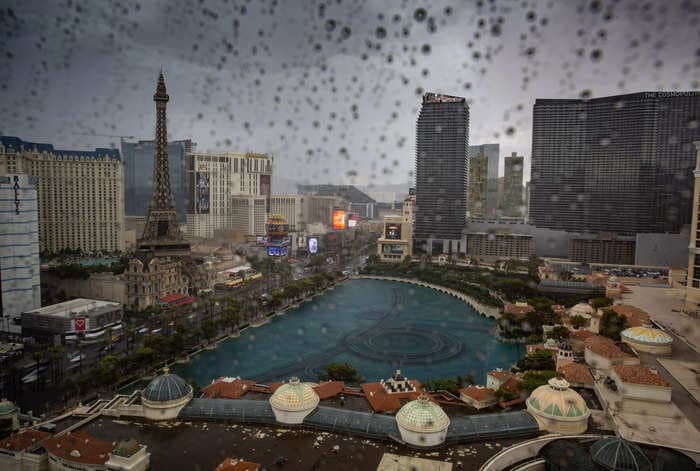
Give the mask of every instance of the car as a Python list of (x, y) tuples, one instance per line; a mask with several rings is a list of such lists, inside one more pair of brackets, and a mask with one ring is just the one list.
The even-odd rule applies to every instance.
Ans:
[(149, 332), (149, 329), (145, 327), (140, 329), (136, 332), (139, 334), (144, 334)]

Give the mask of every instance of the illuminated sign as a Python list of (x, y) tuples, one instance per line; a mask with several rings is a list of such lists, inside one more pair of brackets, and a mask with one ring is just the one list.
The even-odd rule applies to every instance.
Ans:
[(74, 330), (77, 331), (84, 331), (86, 328), (86, 319), (83, 317), (78, 318), (74, 319)]
[(308, 240), (308, 245), (309, 253), (312, 254), (317, 254), (318, 252), (318, 238), (316, 237), (309, 237)]
[(385, 238), (388, 239), (397, 240), (401, 239), (401, 224), (397, 223), (389, 223), (385, 225)]
[(332, 228), (335, 230), (341, 230), (346, 228), (345, 215), (346, 217), (346, 211), (342, 210), (333, 210), (332, 217)]
[(354, 213), (349, 216), (348, 220), (347, 225), (350, 228), (355, 227), (359, 224), (360, 218), (359, 214), (355, 213)]

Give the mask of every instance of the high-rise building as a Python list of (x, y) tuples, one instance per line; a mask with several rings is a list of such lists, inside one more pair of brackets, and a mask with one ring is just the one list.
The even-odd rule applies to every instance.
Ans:
[(26, 174), (36, 177), (38, 182), (39, 229), (40, 251), (54, 253), (64, 249), (79, 249), (86, 252), (124, 250), (124, 183), (123, 166), (117, 149), (98, 148), (93, 151), (59, 150), (48, 144), (25, 142), (16, 137), (2, 136), (0, 140), (0, 174)]
[[(122, 159), (124, 163), (125, 199), (125, 215), (130, 216), (146, 216), (151, 199), (153, 176), (153, 156), (155, 152), (155, 142), (151, 140), (141, 140), (137, 142), (130, 142), (122, 141), (121, 146)], [(168, 152), (170, 177), (176, 212), (183, 218), (186, 212), (187, 204), (186, 179), (185, 166), (186, 154), (193, 152), (195, 145), (190, 139), (167, 142), (167, 148)]]
[(266, 198), (270, 197), (273, 159), (269, 154), (228, 152), (218, 153), (193, 153), (188, 153), (186, 161), (187, 172), (187, 222), (188, 232), (191, 237), (213, 238), (218, 231), (244, 230), (240, 227), (235, 227), (233, 220), (233, 206), (232, 197), (237, 196), (260, 196)]
[(524, 217), (523, 198), (523, 176), (524, 158), (513, 151), (510, 157), (505, 157), (504, 162), (503, 198), (502, 209), (502, 215), (510, 217)]
[(249, 236), (265, 234), (265, 224), (267, 220), (267, 211), (268, 197), (264, 196), (248, 195), (231, 196), (231, 231), (243, 233), (245, 235)]
[(423, 97), (422, 107), (417, 121), (416, 134), (416, 216), (414, 238), (421, 240), (427, 252), (464, 252), (466, 248), (463, 234), (466, 222), (466, 215), (468, 208), (467, 186), (469, 178), (468, 141), (469, 121), (469, 109), (465, 98), (427, 92)]
[(20, 174), (0, 175), (0, 211), (2, 218), (0, 229), (0, 331), (15, 334), (21, 334), (21, 312), (41, 307), (38, 206), (37, 197), (37, 177)]
[[(481, 207), (481, 211), (477, 211), (472, 217), (493, 217), (497, 215), (499, 195), (499, 165), (500, 147), (498, 143), (469, 146), (470, 175), (469, 180), (470, 189), (469, 187), (470, 198), (473, 193), (478, 199), (478, 203), (473, 203), (470, 199), (470, 207)], [(477, 174), (472, 176), (472, 163), (476, 162), (477, 168)], [(476, 186), (472, 190), (472, 182)]]
[(290, 232), (303, 231), (307, 223), (309, 210), (310, 210), (309, 203), (311, 197), (305, 195), (295, 194), (276, 194), (270, 196), (270, 214), (279, 214), (283, 216), (288, 223)]
[(696, 159), (695, 168), (693, 172), (694, 188), (692, 211), (692, 217), (688, 261), (687, 283), (686, 296), (686, 305), (689, 309), (698, 310), (700, 303), (700, 140), (694, 142), (696, 153)]
[(534, 105), (530, 207), (529, 220), (538, 227), (590, 233), (609, 232), (624, 234), (647, 233), (678, 233), (682, 226), (690, 223), (693, 188), (692, 169), (696, 165), (692, 141), (700, 139), (700, 94), (696, 92), (643, 92), (588, 100), (568, 99), (538, 99)]
[(480, 154), (474, 155), (471, 149), (475, 146), (470, 146), (470, 154), (469, 159), (470, 163), (469, 173), (469, 214), (470, 218), (481, 218), (487, 215), (487, 205), (488, 165), (488, 159), (486, 155)]

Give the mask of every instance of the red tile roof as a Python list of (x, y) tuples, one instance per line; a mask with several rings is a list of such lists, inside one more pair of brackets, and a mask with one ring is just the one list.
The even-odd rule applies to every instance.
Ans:
[(49, 453), (63, 460), (76, 463), (89, 464), (104, 464), (109, 458), (109, 454), (114, 448), (111, 443), (94, 437), (82, 431), (70, 432), (64, 435), (47, 439), (42, 443)]
[(635, 306), (620, 304), (616, 304), (610, 307), (613, 310), (617, 313), (626, 317), (629, 326), (632, 327), (642, 326), (649, 321), (649, 314), (643, 310)]
[(327, 399), (336, 396), (341, 393), (345, 385), (343, 381), (325, 381), (327, 382), (322, 382), (317, 386), (313, 387), (314, 391), (316, 392), (320, 399)]
[(593, 337), (591, 336), (597, 335), (596, 334), (592, 332), (585, 329), (578, 329), (580, 330), (576, 330), (570, 331), (569, 338), (584, 341), (588, 338)]
[(501, 370), (491, 370), (486, 374), (493, 377), (502, 382), (507, 380), (511, 378), (513, 374), (507, 371)]
[(561, 315), (559, 316), (565, 316), (567, 315), (567, 311), (565, 306), (561, 305), (553, 305), (552, 304), (551, 309), (554, 313)]
[(227, 457), (220, 465), (216, 467), (214, 471), (257, 471), (261, 468), (261, 464)]
[(504, 383), (501, 385), (501, 389), (505, 390), (503, 391), (508, 391), (512, 393), (519, 393), (519, 384), (520, 382), (518, 378), (513, 376)]
[(181, 300), (187, 296), (181, 293), (172, 293), (161, 298), (160, 301), (166, 303), (170, 303)]
[(568, 363), (557, 369), (557, 371), (563, 374), (566, 380), (571, 383), (589, 384), (593, 384), (593, 378), (588, 367), (585, 365), (578, 363)]
[(253, 380), (243, 380), (239, 378), (232, 379), (223, 377), (218, 379), (206, 387), (202, 388), (202, 392), (209, 398), (223, 398), (232, 399), (239, 398), (248, 392), (257, 382)]
[(1, 440), (0, 441), (0, 449), (6, 449), (16, 451), (23, 451), (32, 445), (50, 437), (50, 433), (44, 431), (33, 429), (25, 429)]
[(423, 392), (423, 388), (421, 384), (417, 379), (407, 381), (415, 387), (415, 391), (395, 393), (389, 394), (381, 383), (368, 383), (360, 384), (366, 398), (375, 412), (386, 412), (397, 411), (403, 405), (402, 401), (405, 402), (417, 399), (419, 395)]
[(474, 386), (470, 386), (459, 390), (460, 394), (467, 396), (479, 402), (487, 400), (494, 400), (496, 399), (494, 390), (490, 388)]
[(586, 348), (597, 354), (609, 359), (618, 358), (622, 358), (630, 355), (619, 348), (613, 340), (603, 336), (595, 335), (588, 338), (584, 341)]
[(670, 388), (671, 384), (656, 371), (649, 368), (638, 365), (616, 365), (614, 370), (618, 377), (624, 382), (636, 384), (659, 386)]
[(506, 304), (504, 307), (504, 313), (511, 314), (518, 316), (522, 316), (529, 313), (534, 312), (535, 308), (527, 304)]

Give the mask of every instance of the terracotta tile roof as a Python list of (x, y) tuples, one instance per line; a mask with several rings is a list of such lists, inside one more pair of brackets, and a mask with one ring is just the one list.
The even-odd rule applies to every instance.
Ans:
[(616, 358), (622, 358), (630, 355), (622, 350), (613, 340), (603, 336), (595, 335), (588, 338), (584, 341), (586, 348), (597, 354), (609, 359)]
[(165, 296), (161, 298), (160, 297), (160, 301), (164, 303), (170, 303), (181, 300), (187, 296), (181, 293), (173, 293)]
[(638, 365), (616, 365), (614, 370), (618, 377), (624, 382), (636, 384), (660, 386), (670, 388), (671, 384), (667, 381), (656, 371), (649, 368)]
[(495, 400), (495, 390), (481, 386), (471, 386), (459, 390), (460, 393), (473, 399), (476, 401)]
[(278, 388), (284, 384), (286, 384), (283, 382), (272, 382), (274, 383), (269, 383), (268, 386), (270, 390), (270, 393), (274, 393)]
[(543, 343), (540, 343), (536, 344), (527, 344), (526, 347), (526, 354), (530, 354), (538, 351), (546, 349), (545, 348)]
[(405, 402), (417, 399), (419, 395), (423, 392), (423, 388), (420, 382), (416, 380), (407, 381), (415, 387), (415, 391), (395, 393), (388, 394), (381, 383), (368, 383), (360, 384), (366, 398), (375, 412), (389, 412), (398, 410)]
[(572, 383), (589, 384), (593, 384), (593, 378), (588, 367), (585, 365), (578, 363), (568, 363), (557, 369), (557, 371), (563, 374), (566, 380)]
[(325, 381), (327, 382), (322, 382), (317, 386), (313, 387), (314, 391), (316, 392), (320, 399), (327, 399), (336, 396), (341, 393), (345, 385), (343, 381)]
[(518, 316), (523, 316), (529, 313), (534, 312), (535, 308), (525, 303), (518, 303), (516, 304), (506, 304), (504, 307), (504, 313), (511, 314)]
[(616, 304), (610, 307), (617, 313), (626, 316), (629, 327), (635, 327), (643, 325), (649, 321), (649, 314), (643, 310), (637, 307), (629, 305), (620, 304)]
[(519, 393), (519, 385), (520, 381), (517, 377), (513, 376), (500, 386), (504, 391), (508, 391), (512, 393)]
[(492, 370), (487, 373), (488, 376), (491, 376), (502, 382), (507, 380), (513, 377), (513, 374), (507, 371), (506, 371), (498, 369), (496, 370)]
[(206, 387), (202, 388), (202, 392), (209, 398), (222, 398), (233, 399), (241, 397), (249, 391), (257, 382), (253, 380), (243, 380), (239, 378), (227, 378), (223, 377), (216, 380)]
[(220, 465), (216, 467), (214, 471), (257, 471), (261, 468), (261, 464), (227, 457)]
[(576, 330), (570, 331), (569, 338), (584, 341), (588, 338), (593, 337), (591, 336), (597, 335), (596, 334), (592, 332), (585, 329), (578, 329), (580, 330)]
[(0, 449), (4, 449), (16, 451), (23, 451), (32, 445), (50, 437), (50, 433), (44, 431), (33, 429), (25, 429), (1, 440), (0, 441)]
[(109, 459), (109, 454), (114, 447), (111, 443), (94, 437), (82, 431), (77, 431), (68, 433), (59, 437), (49, 438), (42, 443), (49, 453), (63, 460), (77, 463), (88, 464), (103, 464)]

